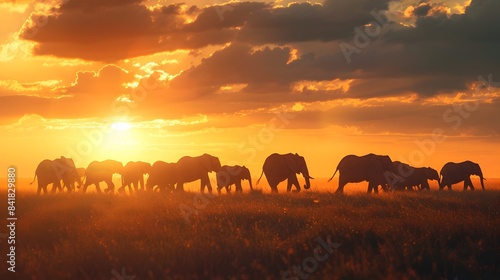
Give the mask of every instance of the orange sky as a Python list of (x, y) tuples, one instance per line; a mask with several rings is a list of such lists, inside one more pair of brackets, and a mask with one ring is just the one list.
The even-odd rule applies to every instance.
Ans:
[(330, 0), (313, 4), (299, 1), (257, 2), (189, 1), (184, 4), (168, 1), (65, 0), (61, 1), (1, 1), (0, 16), (5, 24), (0, 25), (0, 167), (17, 166), (19, 176), (30, 177), (41, 160), (65, 155), (74, 158), (76, 165), (85, 167), (91, 161), (111, 158), (126, 162), (133, 160), (176, 162), (181, 156), (209, 153), (219, 157), (222, 163), (246, 165), (257, 178), (264, 160), (271, 153), (297, 152), (305, 157), (312, 177), (329, 177), (342, 157), (348, 154), (389, 154), (391, 158), (417, 166), (430, 166), (439, 170), (448, 161), (472, 160), (481, 164), (485, 178), (500, 177), (498, 164), (500, 136), (500, 56), (498, 52), (499, 17), (500, 2), (492, 0), (417, 1), (357, 0), (350, 1)]

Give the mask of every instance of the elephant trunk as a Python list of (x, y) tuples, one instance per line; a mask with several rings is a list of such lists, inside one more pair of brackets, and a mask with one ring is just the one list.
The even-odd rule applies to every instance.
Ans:
[(477, 168), (478, 166), (478, 170), (476, 172), (477, 174), (475, 175), (479, 176), (482, 189), (485, 190), (484, 185), (484, 179), (482, 171), (480, 167), (479, 166), (478, 164)]
[(250, 189), (252, 191), (253, 191), (252, 180), (250, 176), (248, 178)]
[(309, 189), (310, 187), (310, 178), (311, 178), (308, 174), (304, 174), (305, 182), (304, 189)]
[(76, 174), (76, 175), (78, 186), (79, 189), (82, 185), (82, 181), (81, 178), (78, 174), (77, 172)]

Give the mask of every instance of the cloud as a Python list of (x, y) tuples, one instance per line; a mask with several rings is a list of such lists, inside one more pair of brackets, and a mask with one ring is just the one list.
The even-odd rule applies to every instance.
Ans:
[(51, 55), (67, 58), (78, 58), (90, 60), (111, 61), (151, 54), (164, 51), (174, 51), (178, 49), (197, 49), (211, 45), (222, 45), (236, 40), (254, 44), (301, 42), (306, 41), (330, 41), (348, 37), (352, 34), (353, 27), (366, 24), (373, 20), (372, 11), (382, 11), (387, 9), (389, 0), (355, 0), (351, 1), (327, 0), (324, 4), (294, 3), (286, 7), (273, 7), (269, 4), (257, 2), (238, 2), (221, 5), (208, 6), (201, 9), (194, 6), (189, 7), (183, 4), (177, 4), (149, 7), (139, 0), (117, 1), (113, 0), (99, 1), (69, 0), (51, 11), (33, 13), (21, 31), (21, 38), (35, 42), (34, 55)]
[(418, 6), (419, 7), (414, 8), (413, 13), (413, 15), (418, 16), (425, 16), (428, 14), (432, 7), (430, 4), (426, 3), (423, 3)]
[[(34, 50), (34, 55), (52, 55), (67, 58), (79, 58), (89, 60), (114, 61), (127, 58), (146, 55), (164, 51), (174, 51), (178, 49), (194, 49), (206, 46), (210, 44), (221, 44), (227, 42), (232, 35), (231, 30), (208, 30), (204, 32), (184, 32), (180, 30), (197, 9), (193, 7), (189, 8), (183, 4), (173, 4), (165, 6), (148, 7), (140, 1), (133, 0), (127, 1), (93, 1), (69, 0), (48, 14), (40, 13), (33, 13), (21, 31), (21, 38), (34, 41), (38, 43)], [(43, 21), (36, 19), (43, 18)]]
[(301, 42), (308, 41), (320, 41), (324, 42), (348, 38), (352, 35), (354, 27), (361, 26), (373, 21), (372, 11), (379, 12), (387, 9), (389, 0), (355, 0), (351, 1), (331, 0), (326, 0), (322, 5), (318, 4), (304, 3), (293, 3), (286, 7), (282, 7), (270, 9), (264, 9), (253, 13), (249, 18), (238, 34), (238, 39), (245, 42), (256, 44)]
[[(54, 10), (46, 24), (33, 39), (38, 43), (38, 49), (57, 56), (82, 57), (86, 59), (122, 59), (132, 56), (185, 48), (195, 53), (197, 48), (213, 44), (220, 44), (218, 50), (176, 75), (168, 75), (160, 61), (146, 63), (140, 68), (125, 69), (131, 64), (108, 65), (94, 72), (78, 72), (74, 84), (56, 89), (58, 100), (42, 100), (39, 105), (28, 104), (21, 112), (47, 115), (109, 115), (111, 104), (119, 99), (120, 105), (129, 106), (131, 114), (154, 118), (198, 114), (235, 114), (256, 110), (263, 110), (282, 104), (297, 108), (306, 115), (310, 104), (321, 102), (352, 102), (356, 100), (388, 100), (400, 98), (406, 102), (409, 95), (415, 106), (447, 96), (470, 92), (479, 75), (486, 76), (491, 73), (494, 81), (500, 80), (499, 39), (491, 34), (499, 34), (499, 20), (493, 11), (500, 6), (496, 0), (472, 1), (463, 14), (444, 13), (447, 3), (435, 4), (430, 2), (414, 3), (413, 17), (416, 24), (405, 26), (394, 21), (386, 24), (352, 57), (352, 62), (348, 63), (338, 43), (348, 43), (355, 46), (357, 30), (377, 30), (371, 21), (375, 20), (370, 11), (387, 12), (389, 1), (340, 1), (328, 0), (322, 4), (294, 3), (284, 7), (272, 6), (266, 3), (244, 2), (201, 8), (177, 4), (149, 7), (138, 1), (70, 1)], [(8, 102), (39, 102), (25, 96), (10, 96)], [(497, 104), (498, 96), (490, 96), (488, 100), (480, 100), (485, 104)], [(134, 100), (133, 94), (144, 94), (145, 98)], [(138, 88), (130, 87), (140, 79)], [(346, 112), (347, 119), (357, 117)], [(140, 86), (144, 82), (155, 87)]]
[(105, 65), (96, 72), (92, 71), (87, 71), (79, 72), (75, 75), (77, 76), (74, 82), (71, 86), (61, 88), (57, 91), (61, 94), (87, 94), (86, 98), (95, 98), (91, 95), (112, 96), (118, 96), (124, 92), (124, 84), (133, 80), (134, 76), (132, 73), (115, 65)]

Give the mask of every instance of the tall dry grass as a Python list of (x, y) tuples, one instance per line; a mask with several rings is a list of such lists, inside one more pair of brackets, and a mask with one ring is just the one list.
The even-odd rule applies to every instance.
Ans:
[[(307, 279), (500, 279), (500, 191), (453, 192), (443, 191), (380, 194), (376, 195), (356, 194), (339, 196), (328, 193), (272, 194), (255, 193), (239, 195), (225, 195), (199, 200), (200, 196), (192, 193), (165, 195), (157, 193), (143, 193), (131, 196), (88, 194), (61, 194), (38, 197), (31, 192), (20, 191), (17, 198), (17, 261), (15, 277), (7, 269), (6, 263), (2, 261), (0, 279), (110, 279), (114, 277), (113, 270), (121, 274), (122, 270), (138, 279), (282, 279), (282, 273), (294, 266), (300, 266), (305, 258), (313, 256), (319, 237), (342, 245), (310, 275)], [(178, 207), (182, 204), (195, 210), (195, 204), (203, 206), (186, 221)], [(2, 252), (7, 253), (6, 242), (1, 242)], [(2, 208), (6, 210), (6, 199), (2, 199)], [(1, 192), (0, 197), (6, 197), (6, 192)], [(5, 221), (4, 210), (1, 218)]]

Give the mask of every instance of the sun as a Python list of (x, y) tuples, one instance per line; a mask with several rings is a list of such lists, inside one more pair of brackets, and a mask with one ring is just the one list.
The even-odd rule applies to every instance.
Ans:
[(111, 125), (111, 127), (112, 129), (118, 131), (124, 131), (128, 130), (132, 127), (129, 123), (123, 122), (116, 122)]

